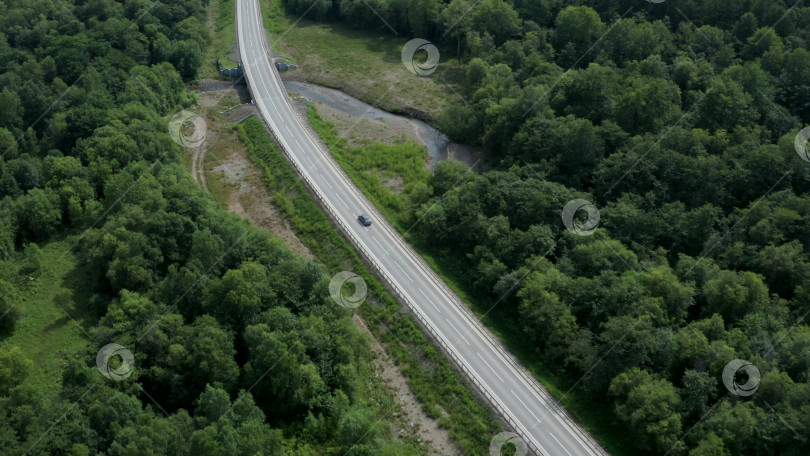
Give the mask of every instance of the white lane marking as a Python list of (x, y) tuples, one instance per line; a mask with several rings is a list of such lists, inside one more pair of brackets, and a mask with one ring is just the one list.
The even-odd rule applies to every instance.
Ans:
[(555, 416), (557, 419), (563, 426), (570, 435), (575, 438), (578, 442), (590, 455), (595, 456), (593, 452), (587, 447), (583, 441), (570, 430), (569, 426), (565, 425), (555, 414)]
[(394, 260), (394, 261), (397, 266), (409, 279), (412, 283), (414, 283), (413, 279), (405, 271), (400, 265), (398, 261)]
[(510, 389), (512, 393), (516, 398), (526, 409), (537, 421), (539, 425), (543, 421), (537, 417), (532, 411), (517, 395), (514, 391)]
[(379, 247), (384, 251), (385, 251), (386, 255), (390, 255), (386, 249), (375, 239), (377, 238), (372, 237)]
[(343, 199), (343, 198), (338, 195), (336, 195), (341, 201), (347, 209), (351, 209), (349, 207)]
[(490, 369), (503, 383), (503, 379), (492, 367), (480, 354), (481, 353), (476, 352), (476, 353), (479, 357)]
[(554, 435), (550, 432), (549, 431), (549, 435), (551, 435), (551, 436), (569, 456), (573, 456), (571, 454)]
[(556, 416), (553, 411), (549, 408), (545, 401), (541, 400), (541, 404), (547, 409), (549, 413)]
[(447, 319), (445, 319), (450, 326), (456, 331), (467, 344), (468, 346), (471, 345), (467, 340), (462, 333), (460, 333), (452, 323)]
[(285, 128), (288, 132), (290, 136), (294, 136), (293, 135), (290, 129), (285, 122), (284, 126)]
[(334, 191), (334, 189), (331, 185), (326, 179), (324, 175), (321, 172), (321, 175), (322, 179), (326, 182), (330, 189)]
[[(556, 417), (556, 416), (552, 410), (547, 405), (545, 400), (538, 396), (530, 386), (519, 376), (518, 377), (521, 382), (531, 393), (537, 400), (539, 402), (553, 415)], [(565, 428), (565, 424), (561, 423)], [(559, 420), (558, 416), (557, 419)]]
[(540, 448), (545, 455), (549, 455), (552, 454), (548, 452), (536, 439), (532, 438), (535, 442)]
[(421, 289), (420, 287), (419, 289), (420, 293), (424, 296), (427, 301), (431, 303), (436, 310), (441, 314), (442, 314), (441, 310), (429, 299)]
[(545, 400), (538, 396), (532, 387), (527, 384), (526, 382), (519, 374), (515, 373), (520, 381), (529, 391), (548, 411), (575, 440), (592, 456), (596, 456), (584, 442), (575, 434), (571, 430), (568, 424), (564, 423), (557, 414), (552, 411), (547, 405)]

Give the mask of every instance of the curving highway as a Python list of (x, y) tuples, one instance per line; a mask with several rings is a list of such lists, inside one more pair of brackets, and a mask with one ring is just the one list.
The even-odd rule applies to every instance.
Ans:
[[(422, 325), (487, 399), (495, 410), (508, 422), (534, 453), (550, 456), (594, 456), (607, 454), (549, 395), (478, 320), (464, 304), (404, 241), (352, 182), (295, 112), (268, 53), (270, 48), (257, 0), (236, 0), (237, 41), (248, 86), (259, 112), (284, 150), (287, 157), (335, 223), (383, 279), (411, 309)], [(357, 220), (358, 214), (370, 214), (375, 222), (371, 227), (363, 227)]]

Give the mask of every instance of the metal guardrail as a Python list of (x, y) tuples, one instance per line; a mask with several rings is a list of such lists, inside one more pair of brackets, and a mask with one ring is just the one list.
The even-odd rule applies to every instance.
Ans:
[[(286, 148), (280, 147), (284, 155), (338, 228), (359, 251), (368, 264), (409, 308), (416, 317), (421, 326), (426, 329), (452, 361), (485, 397), (501, 416), (527, 444), (532, 451), (539, 456), (543, 454), (511, 416), (497, 398), (465, 363), (461, 357), (434, 326), (421, 310), (396, 283), (384, 268), (379, 267), (374, 258), (361, 241), (352, 232), (329, 201), (323, 197), (295, 157)], [(505, 348), (480, 321), (467, 306), (421, 257), (400, 236), (373, 204), (369, 202), (368, 206), (382, 228), (388, 232), (390, 236), (427, 277), (440, 288), (443, 293), (489, 343), (494, 349), (538, 396), (552, 405), (558, 414), (576, 433), (583, 444), (596, 454), (607, 456), (603, 449), (594, 443), (592, 437), (586, 433), (572, 417)], [(329, 161), (337, 172), (337, 177), (343, 181), (358, 200), (368, 199), (355, 186), (352, 181), (319, 138), (310, 130), (308, 121), (295, 109), (289, 96), (283, 96), (284, 100), (298, 119), (309, 138), (318, 146), (324, 160)], [(262, 33), (261, 37), (265, 54), (270, 47), (267, 41), (267, 33)], [(284, 87), (277, 71), (273, 68), (271, 72), (279, 86)], [(249, 90), (253, 93), (252, 83), (246, 67), (245, 76)], [(284, 144), (272, 128), (268, 128), (278, 144)], [(265, 119), (261, 109), (257, 109), (262, 120), (269, 126), (274, 124)], [(235, 31), (238, 39), (238, 24), (235, 20)], [(237, 1), (234, 8), (238, 8)]]

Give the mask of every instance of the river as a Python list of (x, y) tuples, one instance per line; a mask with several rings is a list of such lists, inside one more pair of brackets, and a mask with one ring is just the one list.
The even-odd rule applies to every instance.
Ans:
[(474, 148), (466, 145), (452, 142), (445, 134), (425, 122), (405, 116), (390, 113), (370, 105), (339, 90), (305, 82), (284, 80), (284, 84), (287, 91), (300, 95), (314, 101), (320, 102), (335, 109), (353, 116), (377, 120), (384, 122), (394, 120), (408, 122), (413, 128), (419, 140), (426, 148), (431, 158), (431, 165), (449, 158), (453, 158), (464, 162), (477, 169), (481, 153)]

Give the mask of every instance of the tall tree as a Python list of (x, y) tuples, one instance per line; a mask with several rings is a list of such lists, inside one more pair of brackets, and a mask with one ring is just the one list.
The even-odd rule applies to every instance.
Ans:
[(620, 374), (611, 382), (610, 393), (617, 396), (616, 413), (621, 420), (627, 423), (636, 434), (642, 447), (651, 450), (662, 453), (667, 453), (681, 445), (677, 437), (680, 433), (682, 424), (678, 410), (680, 406), (680, 400), (676, 388), (667, 381), (662, 379), (656, 379), (646, 371), (637, 368), (633, 368)]

